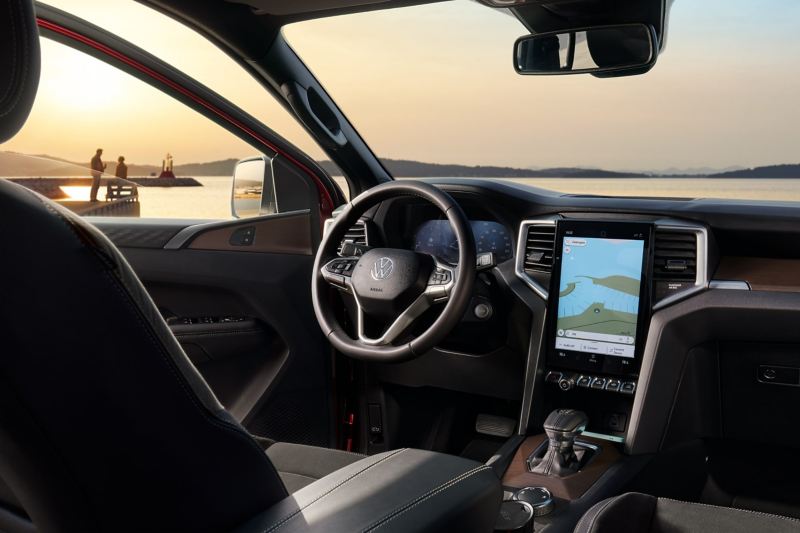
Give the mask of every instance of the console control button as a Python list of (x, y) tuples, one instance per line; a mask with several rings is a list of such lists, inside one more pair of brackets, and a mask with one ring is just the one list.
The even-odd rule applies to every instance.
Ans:
[(634, 394), (634, 393), (636, 389), (636, 383), (634, 382), (623, 382), (620, 387), (619, 391), (625, 394)]
[(583, 388), (589, 388), (594, 378), (591, 376), (587, 376), (583, 375), (578, 378), (578, 379), (576, 383), (577, 386)]
[(609, 413), (606, 419), (605, 424), (606, 428), (611, 431), (617, 432), (621, 432), (625, 431), (627, 416), (623, 413)]
[(549, 383), (557, 383), (561, 380), (562, 376), (562, 373), (553, 371), (550, 371), (546, 376), (545, 381)]
[(563, 391), (568, 391), (575, 387), (575, 380), (568, 376), (562, 378), (558, 383), (559, 388)]
[(615, 379), (609, 379), (606, 385), (605, 390), (615, 392), (619, 391), (620, 386), (621, 384), (619, 380)]
[(606, 378), (598, 377), (594, 378), (594, 379), (591, 384), (591, 388), (596, 389), (604, 389), (607, 381)]
[(528, 487), (518, 490), (512, 498), (517, 501), (524, 501), (528, 503), (532, 506), (536, 517), (548, 514), (553, 510), (554, 504), (552, 495), (549, 490), (544, 487)]

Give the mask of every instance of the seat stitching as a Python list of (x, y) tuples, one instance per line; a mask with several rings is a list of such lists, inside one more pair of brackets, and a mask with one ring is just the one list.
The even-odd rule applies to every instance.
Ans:
[(394, 511), (366, 528), (364, 531), (368, 532), (377, 530), (401, 515), (419, 505), (425, 501), (465, 480), (470, 477), (478, 473), (493, 469), (485, 465), (481, 465), (442, 484), (407, 504), (403, 507)]
[(320, 478), (294, 472), (278, 470), (279, 474), (282, 474), (295, 476), (313, 480), (319, 480)]
[(791, 522), (800, 522), (800, 520), (795, 518), (783, 516), (775, 514), (732, 507), (723, 507), (697, 502), (690, 502), (668, 498), (657, 498), (660, 500), (668, 501), (690, 505), (716, 509), (722, 508), (749, 514), (772, 518), (775, 518)]
[(264, 330), (257, 328), (253, 328), (251, 329), (245, 329), (222, 331), (214, 331), (192, 332), (177, 332), (173, 331), (174, 337), (199, 336), (212, 336), (240, 334), (251, 333), (257, 333)]
[[(341, 454), (345, 454), (357, 456), (363, 459), (364, 458), (369, 457), (366, 455), (361, 453), (344, 450), (336, 449), (330, 449), (327, 451), (332, 451)], [(305, 445), (301, 444), (296, 444), (293, 446), (300, 446), (307, 447), (311, 448), (312, 446)], [(276, 444), (281, 444), (278, 442), (276, 442)]]
[(361, 474), (383, 462), (407, 450), (405, 447), (392, 453), (362, 468), (349, 476), (315, 498), (304, 506), (297, 509), (290, 514), (266, 529), (262, 530), (265, 533), (269, 533), (276, 530), (306, 509), (323, 498)]

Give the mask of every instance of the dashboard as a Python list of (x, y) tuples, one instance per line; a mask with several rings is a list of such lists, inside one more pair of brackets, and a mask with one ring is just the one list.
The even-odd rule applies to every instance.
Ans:
[[(520, 404), (520, 427), (538, 424), (540, 415), (560, 406), (584, 410), (590, 417), (589, 431), (623, 443), (630, 453), (654, 453), (666, 438), (684, 438), (680, 433), (701, 427), (713, 433), (719, 420), (740, 420), (744, 411), (734, 408), (747, 399), (725, 391), (747, 390), (750, 398), (772, 406), (787, 389), (773, 388), (768, 384), (793, 385), (800, 400), (800, 328), (800, 209), (794, 204), (703, 199), (623, 198), (566, 195), (512, 183), (474, 179), (428, 180), (451, 194), (470, 219), (478, 253), (493, 252), (497, 266), (480, 271), (471, 308), (444, 344), (412, 363), (370, 369), (381, 382), (412, 387), (432, 387)], [(371, 245), (412, 249), (451, 264), (456, 261), (458, 246), (448, 223), (437, 209), (414, 198), (389, 200), (364, 217)], [(690, 425), (670, 427), (673, 414), (679, 410)]]

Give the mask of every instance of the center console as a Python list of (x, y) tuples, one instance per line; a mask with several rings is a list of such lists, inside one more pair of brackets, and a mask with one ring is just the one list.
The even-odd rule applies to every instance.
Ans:
[(548, 408), (570, 407), (586, 411), (589, 416), (588, 432), (621, 439), (626, 429), (637, 381), (650, 313), (652, 287), (651, 276), (653, 260), (652, 245), (654, 226), (650, 223), (561, 220), (557, 223), (545, 332), (546, 358), (545, 384), (569, 395), (545, 394), (549, 401)]
[[(640, 373), (645, 381), (651, 368), (652, 352), (646, 342), (653, 313), (706, 287), (707, 238), (703, 227), (679, 221), (626, 215), (586, 215), (573, 213), (522, 221), (515, 274), (542, 300), (531, 344), (528, 367), (536, 370), (526, 375), (526, 398), (520, 420), (526, 429), (502, 479), (508, 502), (517, 502), (532, 491), (549, 493), (553, 501), (543, 512), (531, 504), (538, 528), (554, 532), (571, 531), (578, 518), (595, 502), (619, 492), (639, 472), (648, 457), (628, 453), (628, 439), (641, 424), (634, 412), (634, 400), (639, 397)], [(642, 383), (642, 392), (651, 390)]]

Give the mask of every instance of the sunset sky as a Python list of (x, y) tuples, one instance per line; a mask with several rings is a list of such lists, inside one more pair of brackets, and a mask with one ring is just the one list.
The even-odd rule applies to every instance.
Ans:
[[(630, 78), (597, 79), (590, 76), (522, 77), (513, 72), (511, 57), (513, 41), (525, 32), (517, 20), (465, 0), (305, 22), (285, 29), (286, 36), (379, 156), (435, 162), (529, 167), (590, 166), (626, 170), (657, 170), (672, 167), (727, 167), (799, 162), (800, 88), (800, 2), (793, 0), (676, 0), (672, 10), (667, 48), (650, 74)], [(122, 153), (132, 163), (158, 163), (167, 151), (175, 155), (176, 164), (250, 155), (253, 149), (170, 98), (100, 62), (44, 40), (42, 83), (31, 120), (19, 135), (0, 149), (86, 160), (101, 146), (109, 160)], [(110, 30), (161, 57), (216, 90), (319, 159), (324, 155), (305, 132), (261, 87), (213, 45), (173, 21), (129, 0), (60, 0), (53, 3)]]

